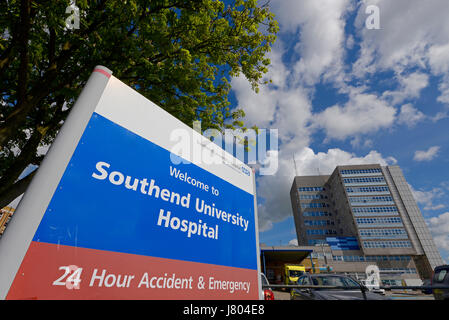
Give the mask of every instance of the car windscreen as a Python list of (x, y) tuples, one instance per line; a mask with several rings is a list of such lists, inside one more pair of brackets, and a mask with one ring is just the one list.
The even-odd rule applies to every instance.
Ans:
[(442, 270), (438, 270), (435, 274), (435, 280), (438, 282), (443, 282), (447, 274), (448, 270), (446, 269), (440, 269)]
[(342, 277), (330, 276), (321, 276), (317, 277), (313, 277), (312, 279), (313, 285), (333, 286), (343, 287), (347, 286), (346, 283)]
[(304, 274), (304, 272), (303, 271), (295, 270), (290, 270), (289, 272), (289, 276), (292, 277), (298, 277)]
[(346, 283), (346, 287), (356, 288), (360, 288), (359, 282), (358, 284), (355, 280), (354, 280), (350, 278), (344, 278), (344, 282)]

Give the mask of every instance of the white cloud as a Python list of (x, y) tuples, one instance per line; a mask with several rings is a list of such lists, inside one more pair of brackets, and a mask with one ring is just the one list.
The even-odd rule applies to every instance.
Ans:
[(298, 86), (292, 86), (289, 80), (291, 77), (291, 72), (282, 61), (282, 56), (285, 52), (282, 43), (278, 43), (270, 54), (271, 65), (265, 79), (271, 79), (274, 84), (261, 86), (259, 93), (255, 93), (244, 76), (240, 76), (232, 79), (230, 83), (238, 101), (238, 107), (244, 110), (246, 115), (245, 120), (250, 125), (254, 124), (261, 128), (269, 128), (279, 129), (279, 135), (282, 140), (296, 137), (307, 144), (309, 140), (310, 130), (308, 130), (308, 123), (310, 122), (312, 106), (310, 100), (311, 90)]
[[(353, 67), (353, 75), (360, 77), (381, 70), (393, 70), (398, 74), (402, 74), (405, 70), (418, 68), (437, 76), (443, 76), (440, 85), (440, 94), (439, 101), (449, 104), (449, 22), (447, 15), (449, 4), (448, 0), (394, 0), (371, 0), (364, 3), (378, 5), (380, 9), (381, 30), (369, 30), (363, 27), (366, 17), (364, 10), (365, 6), (361, 6), (355, 23), (363, 40), (361, 44), (361, 53), (360, 57)], [(421, 87), (425, 83), (424, 79), (417, 78), (408, 85)]]
[(446, 212), (436, 217), (433, 217), (427, 220), (427, 223), (432, 234), (435, 243), (438, 248), (449, 252), (449, 212)]
[(442, 209), (446, 207), (444, 204), (440, 204), (438, 205), (426, 207), (423, 209), (428, 210), (438, 210)]
[(432, 46), (429, 50), (429, 63), (431, 67), (433, 72), (436, 74), (443, 74), (448, 72), (449, 70), (449, 61), (447, 58), (449, 55), (449, 43), (444, 44)]
[(335, 105), (326, 109), (320, 113), (316, 114), (313, 120), (314, 126), (319, 127), (324, 129), (328, 139), (337, 139), (342, 140), (348, 137), (360, 134), (364, 134), (376, 132), (380, 129), (390, 127), (394, 122), (396, 113), (396, 109), (383, 100), (373, 94), (364, 93), (357, 89), (351, 87), (349, 95), (349, 101), (344, 105)]
[(362, 141), (362, 140), (361, 136), (355, 136), (350, 142), (351, 145), (354, 149), (362, 147), (365, 148), (372, 148), (373, 144), (373, 143), (372, 139), (366, 139)]
[(409, 187), (417, 203), (424, 205), (424, 210), (437, 210), (445, 207), (444, 205), (440, 204), (434, 204), (435, 200), (444, 196), (444, 191), (440, 188), (434, 188), (431, 190), (427, 191), (420, 189), (422, 190), (418, 190), (414, 189), (409, 183)]
[(398, 119), (398, 123), (407, 125), (409, 127), (413, 127), (419, 122), (425, 119), (426, 117), (422, 112), (417, 109), (411, 104), (406, 104), (401, 107), (400, 113)]
[(298, 246), (298, 241), (295, 237), (295, 239), (290, 240), (288, 244), (288, 245), (293, 246)]
[(405, 100), (419, 97), (421, 90), (427, 87), (429, 82), (429, 75), (419, 72), (415, 72), (407, 75), (398, 75), (397, 79), (399, 83), (399, 89), (396, 91), (386, 91), (383, 93), (383, 97), (390, 100), (393, 105), (403, 102)]
[(346, 40), (346, 48), (349, 49), (353, 49), (355, 42), (354, 37), (351, 35), (349, 35)]
[(434, 159), (437, 155), (440, 149), (440, 147), (438, 146), (433, 146), (426, 150), (419, 150), (415, 152), (414, 156), (414, 160), (417, 161), (430, 161)]
[(341, 75), (342, 64), (341, 60), (343, 56), (345, 43), (345, 35), (344, 31), (345, 23), (344, 16), (346, 12), (352, 8), (352, 0), (305, 0), (301, 1), (293, 0), (278, 0), (271, 3), (282, 30), (296, 33), (300, 26), (301, 30), (299, 34), (298, 44), (295, 49), (301, 55), (301, 59), (297, 62), (294, 68), (298, 80), (303, 83), (311, 85), (319, 82), (321, 77), (328, 78), (334, 78)]

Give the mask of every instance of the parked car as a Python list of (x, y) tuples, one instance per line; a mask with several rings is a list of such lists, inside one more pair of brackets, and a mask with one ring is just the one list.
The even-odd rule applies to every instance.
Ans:
[(449, 300), (449, 289), (441, 289), (438, 287), (449, 286), (449, 265), (443, 265), (441, 266), (437, 266), (434, 270), (434, 274), (432, 280), (432, 289), (435, 300)]
[[(425, 287), (430, 287), (432, 284), (432, 280), (430, 279), (427, 279), (423, 280), (422, 286)], [(432, 289), (421, 289), (421, 292), (424, 294), (432, 294)]]
[[(271, 289), (270, 287), (265, 287), (261, 289), (264, 291), (263, 292), (264, 300), (274, 300), (274, 294)], [(266, 274), (260, 273), (262, 286), (269, 286), (269, 284), (268, 280), (265, 275)]]
[(385, 289), (378, 288), (374, 287), (372, 283), (367, 283), (367, 280), (360, 280), (361, 284), (367, 288), (370, 292), (377, 293), (383, 295), (385, 295)]
[(370, 292), (366, 287), (350, 277), (342, 275), (318, 274), (310, 274), (302, 276), (298, 280), (298, 285), (311, 286), (319, 285), (322, 286), (329, 286), (340, 287), (335, 289), (323, 288), (294, 288), (291, 292), (291, 299), (294, 300), (386, 300), (387, 298), (375, 293)]

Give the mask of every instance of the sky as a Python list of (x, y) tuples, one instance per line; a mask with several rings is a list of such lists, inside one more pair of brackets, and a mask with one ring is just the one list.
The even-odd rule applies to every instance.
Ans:
[[(278, 169), (274, 175), (257, 175), (257, 187), (260, 242), (269, 245), (285, 245), (295, 242), (296, 236), (289, 193), (295, 172), (294, 157), (297, 175), (330, 174), (337, 165), (378, 163), (382, 165), (400, 165), (443, 258), (449, 263), (449, 35), (449, 0), (270, 0), (270, 6), (280, 26), (277, 40), (270, 53), (271, 65), (264, 79), (273, 81), (268, 85), (261, 85), (259, 93), (255, 93), (244, 76), (231, 78), (232, 90), (230, 100), (233, 107), (243, 109), (246, 115), (245, 122), (248, 127), (256, 124), (260, 129), (277, 129), (278, 147), (270, 151), (270, 155), (278, 159)], [(379, 9), (379, 28), (368, 29), (365, 21), (373, 21), (372, 11), (366, 12), (366, 8), (373, 5)], [(30, 166), (22, 177), (35, 168)]]
[[(400, 166), (419, 206), (443, 258), (449, 262), (449, 37), (449, 1), (445, 0), (271, 0), (270, 5), (280, 26), (277, 40), (270, 53), (271, 65), (264, 79), (273, 81), (270, 85), (262, 85), (257, 95), (243, 76), (232, 78), (232, 104), (246, 112), (246, 125), (278, 130), (278, 149), (271, 152), (278, 157), (278, 169), (275, 175), (257, 176), (257, 184), (260, 242), (270, 245), (286, 245), (295, 241), (296, 237), (289, 194), (295, 171), (293, 157), (296, 163), (298, 175), (330, 174), (337, 165), (372, 163)], [(373, 25), (373, 11), (365, 12), (370, 4), (379, 7), (379, 28), (367, 28), (367, 18)]]

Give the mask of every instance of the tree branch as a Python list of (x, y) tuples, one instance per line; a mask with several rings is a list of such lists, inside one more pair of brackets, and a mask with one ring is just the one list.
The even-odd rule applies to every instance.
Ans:
[(29, 61), (28, 50), (28, 45), (30, 26), (30, 0), (21, 0), (20, 13), (21, 19), (19, 29), (19, 37), (18, 41), (20, 61), (18, 73), (18, 88), (17, 90), (18, 94), (17, 99), (19, 104), (23, 102), (25, 99), (28, 81), (29, 76), (28, 73), (28, 65)]
[(0, 208), (2, 208), (6, 206), (26, 191), (27, 188), (35, 174), (37, 170), (37, 169), (31, 173), (24, 178), (18, 181), (8, 188), (5, 192), (1, 193), (0, 194)]

